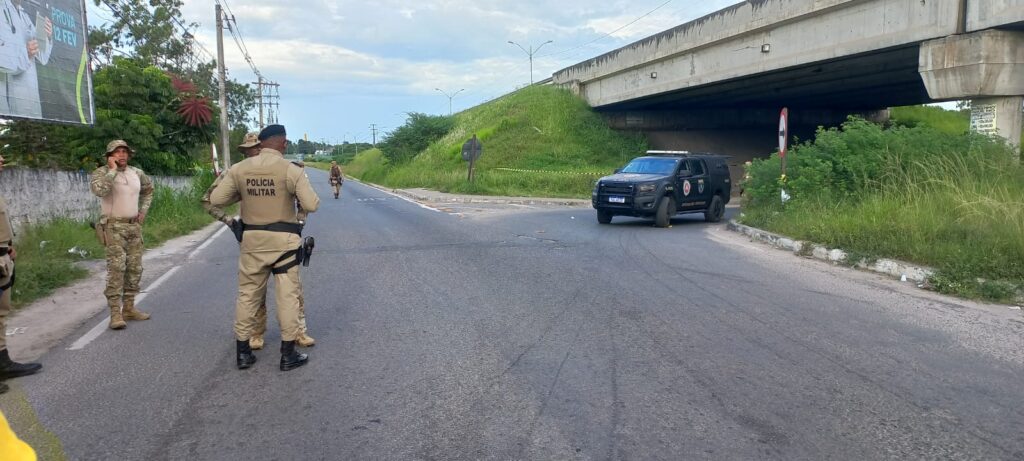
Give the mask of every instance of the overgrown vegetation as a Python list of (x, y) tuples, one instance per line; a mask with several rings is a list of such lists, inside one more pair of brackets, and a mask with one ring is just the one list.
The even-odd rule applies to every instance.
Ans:
[(792, 198), (783, 206), (780, 199), (780, 159), (776, 156), (751, 164), (743, 222), (796, 238), (847, 249), (855, 255), (889, 257), (931, 266), (939, 271), (931, 282), (941, 292), (1005, 302), (1013, 299), (1017, 287), (1024, 287), (1024, 168), (1015, 159), (1013, 150), (999, 141), (975, 134), (960, 134), (957, 130), (937, 129), (925, 123), (898, 123), (888, 129), (859, 119), (851, 119), (840, 128), (819, 131), (815, 140), (794, 147), (788, 155), (786, 190)]
[(961, 135), (968, 132), (970, 114), (970, 110), (946, 110), (940, 107), (923, 105), (895, 107), (890, 110), (890, 117), (893, 125), (905, 127), (911, 127), (926, 126), (946, 134)]
[[(406, 151), (389, 151), (390, 133), (379, 149), (360, 152), (346, 167), (346, 173), (364, 180), (396, 187), (424, 187), (446, 192), (492, 195), (568, 197), (588, 197), (595, 179), (612, 171), (648, 148), (642, 136), (616, 133), (583, 101), (566, 90), (550, 86), (532, 86), (453, 116), (451, 129), (446, 134), (411, 156)], [(483, 144), (483, 154), (475, 165), (475, 179), (471, 184), (467, 179), (467, 164), (461, 157), (462, 144), (475, 133)], [(412, 125), (425, 125), (426, 119), (410, 117)], [(413, 132), (435, 134), (439, 132), (417, 127)], [(446, 116), (430, 120), (441, 126)], [(430, 137), (420, 134), (420, 141)]]
[[(74, 263), (89, 260), (104, 259), (104, 251), (87, 222), (61, 219), (40, 225), (27, 227), (19, 233), (15, 245), (18, 251), (16, 264), (17, 280), (12, 293), (12, 305), (19, 307), (50, 294), (55, 290), (87, 275), (87, 271)], [(175, 191), (168, 187), (156, 186), (153, 203), (143, 227), (144, 242), (147, 248), (155, 247), (169, 239), (198, 229), (213, 221), (199, 205), (199, 199), (213, 180), (213, 174), (204, 171), (195, 176), (189, 188), (182, 191)]]

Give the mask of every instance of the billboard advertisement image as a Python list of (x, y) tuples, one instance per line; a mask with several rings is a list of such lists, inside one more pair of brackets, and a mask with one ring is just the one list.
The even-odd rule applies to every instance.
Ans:
[(0, 117), (20, 118), (92, 125), (94, 116), (86, 39), (85, 9), (82, 0), (0, 0), (0, 91)]

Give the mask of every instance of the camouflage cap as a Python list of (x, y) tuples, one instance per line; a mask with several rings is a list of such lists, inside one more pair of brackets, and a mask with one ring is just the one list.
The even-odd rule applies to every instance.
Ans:
[(248, 148), (253, 147), (259, 144), (260, 142), (258, 138), (258, 133), (251, 132), (246, 134), (242, 143), (242, 144), (238, 145), (239, 148)]
[(134, 150), (130, 147), (126, 141), (122, 140), (115, 140), (108, 143), (106, 149), (106, 153), (109, 154), (113, 153), (118, 147), (123, 147), (127, 149), (130, 153), (134, 153)]

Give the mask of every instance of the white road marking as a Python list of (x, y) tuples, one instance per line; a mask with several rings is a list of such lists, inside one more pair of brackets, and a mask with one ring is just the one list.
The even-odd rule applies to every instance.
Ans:
[(202, 244), (189, 253), (186, 259), (191, 259), (197, 254), (214, 241), (219, 235), (228, 230), (228, 226), (224, 226), (218, 231), (209, 238)]
[(381, 190), (383, 192), (416, 205), (422, 208), (433, 211), (441, 213), (446, 213), (439, 209), (428, 206), (416, 201), (401, 195), (395, 194), (389, 191)]
[[(108, 328), (108, 320), (104, 319), (91, 329), (85, 334), (69, 346), (67, 350), (81, 350), (101, 335)], [(143, 301), (149, 292), (155, 289), (176, 272), (180, 269), (180, 266), (175, 266), (161, 276), (144, 290), (137, 295), (135, 300), (137, 305)]]

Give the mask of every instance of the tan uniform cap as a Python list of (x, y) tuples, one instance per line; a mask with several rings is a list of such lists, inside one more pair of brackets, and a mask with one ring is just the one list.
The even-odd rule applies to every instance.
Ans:
[(259, 144), (260, 142), (258, 139), (258, 133), (251, 132), (246, 134), (242, 143), (238, 147), (243, 149), (253, 147)]
[(134, 153), (134, 150), (130, 147), (126, 141), (122, 140), (115, 140), (107, 143), (106, 153), (109, 154), (115, 151), (119, 147), (125, 147), (130, 153)]

